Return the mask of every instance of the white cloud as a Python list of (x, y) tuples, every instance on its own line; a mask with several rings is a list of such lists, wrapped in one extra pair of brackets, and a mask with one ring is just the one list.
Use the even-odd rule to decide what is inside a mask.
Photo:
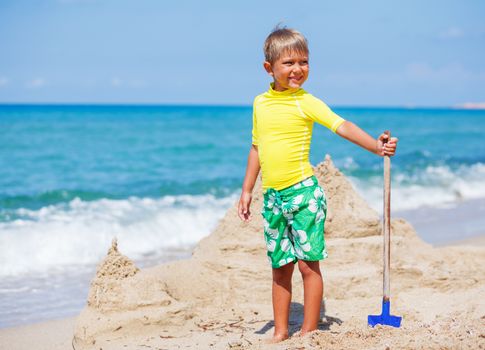
[(0, 77), (0, 87), (4, 87), (8, 85), (9, 81), (8, 78), (4, 77)]
[(79, 4), (86, 3), (93, 3), (97, 1), (95, 0), (58, 0), (58, 3), (63, 4), (76, 4), (81, 3)]
[(443, 31), (439, 34), (439, 37), (443, 39), (458, 39), (463, 37), (464, 36), (464, 32), (461, 28), (454, 26), (452, 26)]
[(117, 77), (113, 77), (111, 80), (111, 84), (112, 86), (117, 88), (122, 86), (123, 84), (122, 80), (121, 79)]
[(146, 81), (141, 79), (137, 79), (130, 81), (130, 87), (135, 88), (140, 88), (147, 87), (147, 85), (148, 85)]
[(469, 109), (474, 109), (485, 110), (485, 102), (464, 102), (466, 103), (459, 104), (454, 107), (458, 108)]
[(116, 88), (124, 87), (127, 88), (134, 88), (134, 89), (146, 87), (148, 85), (146, 81), (142, 79), (124, 80), (118, 77), (113, 77), (111, 80), (111, 85)]
[(425, 62), (414, 62), (406, 65), (405, 76), (412, 81), (429, 82), (440, 83), (448, 82), (446, 83), (456, 82), (485, 81), (485, 72), (473, 72), (467, 69), (462, 65), (458, 63), (453, 63), (437, 67), (435, 67)]
[(358, 85), (363, 86), (393, 87), (409, 83), (430, 86), (450, 86), (459, 84), (478, 83), (485, 83), (485, 70), (472, 71), (459, 63), (453, 63), (437, 66), (431, 64), (426, 62), (411, 62), (401, 68), (385, 72), (371, 72), (367, 71), (355, 72), (334, 72), (327, 75), (324, 78), (330, 85), (341, 88)]
[(43, 78), (35, 78), (27, 82), (26, 85), (27, 88), (41, 88), (45, 86), (46, 84), (46, 80)]
[(410, 78), (419, 79), (423, 78), (426, 79), (435, 74), (435, 72), (431, 67), (429, 64), (422, 62), (412, 62), (407, 65), (405, 71), (406, 71), (406, 75)]

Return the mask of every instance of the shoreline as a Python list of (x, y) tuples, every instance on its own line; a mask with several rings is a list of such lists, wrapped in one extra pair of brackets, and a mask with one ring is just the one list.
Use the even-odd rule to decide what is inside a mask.
[[(92, 266), (83, 266), (83, 270), (75, 274), (73, 268), (55, 273), (51, 273), (34, 280), (32, 275), (16, 277), (4, 280), (4, 288), (18, 288), (25, 281), (30, 281), (29, 290), (35, 289), (35, 299), (48, 305), (52, 302), (57, 302), (56, 304), (47, 308), (43, 305), (37, 307), (37, 314), (26, 315), (25, 309), (34, 302), (32, 296), (32, 291), (12, 293), (4, 295), (5, 301), (15, 303), (21, 307), (14, 312), (8, 322), (4, 319), (9, 319), (8, 315), (3, 319), (0, 320), (0, 330), (5, 329), (46, 322), (59, 319), (74, 317), (80, 313), (85, 306), (90, 284), (96, 273), (96, 264)], [(148, 268), (179, 260), (188, 259), (197, 244), (192, 244), (188, 247), (166, 252), (162, 251), (160, 255), (156, 256), (151, 256), (144, 259), (135, 259), (136, 265), (140, 268)], [(51, 287), (54, 279), (57, 288)], [(46, 317), (47, 312), (51, 317)]]
[(466, 246), (481, 247), (485, 246), (485, 233), (478, 235), (464, 239), (454, 241), (437, 245), (435, 246), (438, 247), (455, 247)]
[(426, 207), (422, 207), (417, 209), (397, 211), (392, 213), (392, 218), (402, 218), (409, 222), (415, 229), (419, 237), (426, 242), (435, 246), (447, 245), (456, 242), (465, 241), (479, 236), (485, 234), (485, 218), (483, 214), (485, 211), (485, 198), (472, 199), (456, 203), (450, 203), (442, 206)]
[(64, 318), (40, 322), (32, 324), (0, 329), (0, 348), (12, 350), (25, 350), (29, 349), (44, 350), (59, 350), (72, 349), (72, 339), (77, 316), (74, 317)]

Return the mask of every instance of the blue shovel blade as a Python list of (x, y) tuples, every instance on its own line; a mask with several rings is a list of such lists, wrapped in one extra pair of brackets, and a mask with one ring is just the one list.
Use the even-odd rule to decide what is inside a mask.
[(399, 328), (401, 324), (402, 317), (390, 315), (390, 301), (388, 300), (383, 300), (382, 309), (382, 314), (380, 315), (369, 315), (368, 318), (368, 325), (372, 326), (373, 327), (377, 325), (377, 324), (386, 325), (394, 327)]

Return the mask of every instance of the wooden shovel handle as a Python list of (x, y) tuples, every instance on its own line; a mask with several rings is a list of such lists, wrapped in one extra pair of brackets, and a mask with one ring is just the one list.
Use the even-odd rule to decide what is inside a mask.
[[(390, 211), (391, 175), (391, 164), (389, 156), (384, 156), (384, 189), (383, 232), (384, 245), (383, 254), (383, 261), (384, 265), (383, 272), (383, 297), (386, 301), (390, 299), (390, 275), (389, 277), (390, 268)], [(389, 131), (383, 132), (388, 135), (387, 140), (383, 142), (385, 143), (389, 140), (391, 136)]]

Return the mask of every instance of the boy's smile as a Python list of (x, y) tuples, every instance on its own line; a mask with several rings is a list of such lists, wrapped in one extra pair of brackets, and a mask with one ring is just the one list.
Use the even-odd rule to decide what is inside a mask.
[(301, 87), (308, 78), (309, 70), (308, 53), (286, 52), (272, 64), (268, 62), (264, 62), (264, 67), (269, 74), (274, 78), (274, 90), (279, 91), (284, 91), (288, 89), (297, 89)]

